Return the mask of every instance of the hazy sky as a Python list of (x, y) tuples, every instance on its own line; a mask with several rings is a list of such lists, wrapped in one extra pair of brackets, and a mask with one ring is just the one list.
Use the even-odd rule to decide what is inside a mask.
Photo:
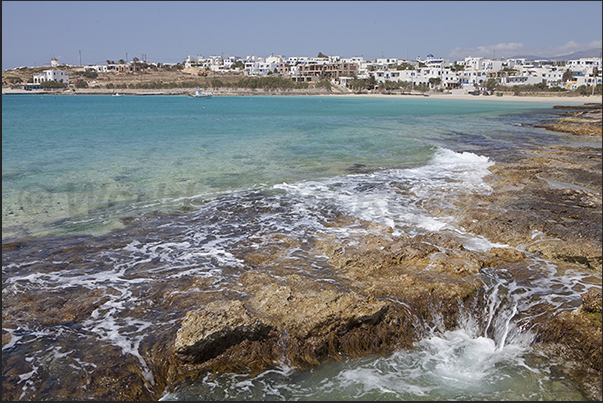
[(577, 51), (602, 47), (602, 1), (301, 1), (2, 1), (2, 70), (23, 66), (46, 66), (54, 56), (62, 63), (75, 64), (86, 64), (100, 64), (112, 60), (139, 58), (159, 62), (182, 62), (189, 55), (259, 56), (266, 57), (272, 54), (287, 56), (316, 56), (319, 52), (344, 57), (361, 56), (370, 60), (380, 57), (412, 59), (430, 54), (452, 60), (459, 60), (467, 56), (508, 57), (522, 54), (549, 57), (568, 54)]

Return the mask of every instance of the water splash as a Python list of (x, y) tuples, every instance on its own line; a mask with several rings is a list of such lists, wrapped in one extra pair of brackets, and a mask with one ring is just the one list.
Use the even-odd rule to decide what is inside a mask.
[[(456, 330), (444, 330), (442, 316), (435, 313), (431, 323), (420, 324), (427, 334), (411, 349), (399, 351), (387, 357), (367, 357), (339, 362), (328, 362), (309, 371), (297, 371), (287, 366), (265, 372), (255, 377), (237, 374), (210, 375), (173, 393), (166, 394), (161, 400), (285, 400), (515, 400), (586, 400), (570, 380), (553, 376), (547, 358), (541, 359), (531, 349), (534, 336), (530, 330), (530, 320), (541, 315), (539, 294), (546, 292), (538, 284), (534, 288), (524, 285), (507, 271), (490, 268), (481, 272), (484, 283), (483, 292), (461, 310)], [(570, 303), (576, 294), (561, 297)]]

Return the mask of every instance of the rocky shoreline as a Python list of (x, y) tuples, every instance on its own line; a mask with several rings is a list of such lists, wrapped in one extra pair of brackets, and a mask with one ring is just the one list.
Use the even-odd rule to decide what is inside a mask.
[[(453, 329), (461, 309), (479, 308), (483, 286), (478, 280), (478, 273), (484, 266), (513, 270), (527, 264), (524, 250), (554, 262), (562, 271), (571, 268), (601, 276), (601, 148), (568, 146), (531, 150), (531, 157), (494, 165), (488, 181), (494, 190), (490, 195), (470, 196), (456, 206), (461, 223), (468, 231), (516, 248), (494, 248), (486, 253), (468, 251), (450, 234), (440, 232), (424, 236), (393, 236), (388, 228), (372, 223), (361, 223), (371, 235), (348, 240), (344, 246), (335, 239), (321, 239), (313, 245), (317, 252), (327, 255), (330, 267), (341, 277), (345, 289), (287, 273), (277, 276), (257, 270), (247, 272), (241, 279), (241, 299), (214, 302), (187, 314), (177, 335), (174, 346), (176, 360), (182, 363), (171, 383), (178, 384), (178, 379), (195, 378), (199, 373), (232, 371), (257, 373), (284, 360), (292, 365), (307, 368), (328, 360), (374, 353), (386, 354), (396, 349), (408, 348), (423, 335), (419, 324), (436, 322), (439, 315), (444, 318), (443, 329)], [(582, 307), (556, 315), (549, 314), (531, 325), (537, 334), (535, 348), (559, 358), (559, 369), (580, 386), (586, 397), (601, 400), (601, 289), (592, 289), (583, 295)], [(540, 126), (555, 131), (584, 135), (601, 136), (601, 104), (572, 108), (570, 119)], [(240, 257), (258, 267), (277, 264), (278, 256), (267, 251)], [(344, 223), (350, 217), (339, 217)]]
[[(56, 387), (58, 370), (49, 363), (48, 376), (59, 398), (81, 400), (156, 400), (178, 385), (214, 373), (234, 372), (255, 374), (284, 363), (306, 369), (326, 362), (411, 348), (433, 328), (452, 331), (458, 324), (460, 314), (484, 312), (487, 291), (479, 273), (492, 267), (520, 279), (527, 273), (535, 255), (555, 264), (560, 272), (571, 270), (601, 278), (602, 163), (600, 143), (574, 141), (590, 134), (557, 130), (560, 126), (601, 126), (601, 104), (568, 108), (572, 122), (543, 122), (541, 126), (567, 137), (563, 145), (526, 149), (519, 155), (509, 155), (490, 167), (491, 175), (484, 178), (493, 191), (487, 194), (470, 194), (445, 211), (436, 201), (422, 205), (434, 216), (455, 214), (460, 225), (469, 232), (508, 246), (481, 252), (466, 249), (455, 233), (440, 231), (415, 236), (395, 235), (390, 227), (344, 215), (334, 216), (326, 226), (357, 229), (342, 242), (338, 237), (315, 234), (304, 240), (277, 233), (256, 249), (251, 239), (235, 256), (247, 270), (228, 293), (212, 293), (204, 278), (194, 283), (178, 284), (179, 293), (168, 293), (161, 289), (144, 296), (182, 312), (168, 330), (149, 332), (149, 337), (139, 348), (153, 376), (151, 383), (134, 357), (125, 357), (120, 348), (102, 350), (104, 359), (116, 365), (98, 368), (85, 376), (85, 389), (69, 385), (69, 375)], [(580, 386), (585, 397), (601, 401), (601, 288), (594, 287), (583, 293), (581, 306), (557, 314), (546, 306), (539, 317), (526, 324), (535, 334), (534, 350), (555, 358), (555, 370)], [(104, 300), (93, 293), (84, 300), (70, 296), (55, 300), (45, 295), (41, 305), (31, 296), (23, 296), (34, 316), (46, 321), (78, 324)], [(290, 257), (296, 249), (327, 260), (329, 281), (310, 275), (300, 276)], [(23, 392), (18, 382), (3, 382), (3, 400), (17, 400)], [(68, 247), (85, 250), (96, 247), (93, 240), (74, 239)], [(17, 253), (27, 242), (3, 245), (3, 251)], [(2, 372), (5, 379), (19, 378), (18, 373)], [(11, 342), (11, 335), (3, 331), (3, 346)], [(111, 241), (121, 243), (118, 232)]]
[(602, 136), (602, 112), (601, 103), (587, 103), (581, 106), (555, 106), (554, 109), (558, 109), (567, 110), (566, 115), (555, 122), (535, 126), (545, 128), (549, 130), (579, 135), (594, 136)]

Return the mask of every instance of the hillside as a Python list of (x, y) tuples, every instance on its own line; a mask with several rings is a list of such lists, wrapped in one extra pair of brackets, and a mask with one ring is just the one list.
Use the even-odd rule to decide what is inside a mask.
[[(71, 86), (80, 78), (86, 81), (91, 89), (96, 87), (105, 88), (107, 84), (111, 84), (117, 88), (144, 83), (158, 82), (169, 83), (176, 83), (180, 87), (184, 84), (189, 83), (189, 86), (193, 88), (198, 85), (203, 86), (209, 86), (211, 79), (219, 79), (225, 82), (233, 82), (243, 77), (242, 73), (225, 74), (210, 72), (204, 77), (197, 75), (198, 68), (186, 68), (181, 70), (175, 69), (151, 69), (140, 72), (122, 72), (100, 73), (94, 78), (86, 78), (82, 67), (61, 67), (60, 69), (69, 73)], [(10, 87), (18, 83), (26, 83), (33, 78), (34, 75), (39, 74), (44, 70), (50, 69), (49, 65), (44, 67), (24, 68), (2, 71), (2, 87)]]
[[(270, 75), (261, 78), (248, 76), (241, 72), (222, 72), (204, 71), (201, 75), (199, 68), (190, 68), (178, 69), (174, 68), (148, 69), (144, 71), (135, 72), (87, 73), (80, 67), (73, 67), (69, 68), (61, 67), (60, 69), (69, 73), (69, 88), (64, 90), (60, 89), (54, 91), (88, 94), (104, 94), (117, 92), (127, 94), (184, 94), (192, 92), (197, 88), (208, 89), (217, 94), (231, 94), (244, 95), (261, 93), (320, 94), (335, 92), (348, 92), (337, 86), (321, 83), (295, 83), (290, 78)], [(15, 86), (31, 81), (34, 75), (51, 68), (50, 67), (22, 68), (2, 72), (2, 88), (18, 92), (23, 90)], [(83, 86), (77, 82), (82, 80), (87, 83)]]

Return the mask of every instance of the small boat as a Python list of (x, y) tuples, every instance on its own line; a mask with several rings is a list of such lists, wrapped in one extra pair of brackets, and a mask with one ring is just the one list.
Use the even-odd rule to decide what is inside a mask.
[(123, 96), (123, 94), (117, 93), (116, 93), (111, 96)]
[(192, 98), (211, 98), (213, 94), (209, 93), (203, 93), (203, 91), (197, 88), (194, 95), (189, 93), (188, 96)]

